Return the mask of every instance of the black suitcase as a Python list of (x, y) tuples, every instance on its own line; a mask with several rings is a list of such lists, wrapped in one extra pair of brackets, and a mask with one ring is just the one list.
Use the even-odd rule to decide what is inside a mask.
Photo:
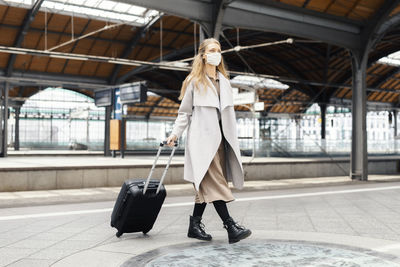
[(145, 234), (151, 230), (159, 213), (166, 196), (166, 192), (165, 188), (162, 184), (170, 164), (170, 163), (178, 144), (175, 143), (165, 169), (160, 180), (150, 180), (159, 157), (161, 151), (166, 141), (161, 143), (151, 170), (147, 179), (130, 179), (125, 181), (121, 189), (113, 209), (111, 217), (111, 226), (116, 228), (118, 231), (115, 236), (120, 237), (123, 233), (142, 232)]

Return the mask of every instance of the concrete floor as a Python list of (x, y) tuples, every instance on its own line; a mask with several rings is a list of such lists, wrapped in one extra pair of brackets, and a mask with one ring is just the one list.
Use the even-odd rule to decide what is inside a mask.
[[(203, 217), (206, 229), (213, 237), (213, 242), (207, 243), (187, 238), (186, 233), (193, 200), (193, 196), (183, 196), (167, 197), (154, 228), (146, 235), (139, 233), (125, 234), (119, 239), (115, 237), (115, 229), (110, 227), (110, 214), (114, 201), (6, 208), (0, 209), (0, 266), (119, 266), (123, 265), (127, 266), (141, 256), (142, 262), (172, 253), (176, 253), (176, 249), (182, 249), (197, 246), (220, 248), (226, 248), (237, 260), (237, 266), (246, 261), (245, 255), (235, 252), (235, 246), (251, 246), (256, 242), (271, 245), (289, 240), (309, 250), (310, 244), (322, 244), (332, 248), (345, 249), (349, 248), (352, 253), (358, 252), (369, 253), (393, 266), (400, 266), (400, 237), (400, 182), (371, 183), (334, 186), (323, 186), (308, 188), (296, 188), (262, 191), (235, 193), (236, 201), (228, 204), (233, 218), (253, 231), (251, 237), (234, 245), (227, 245), (227, 235), (212, 205), (208, 206)], [(217, 256), (213, 257), (213, 264), (204, 266), (225, 266), (218, 263), (218, 259), (223, 259)], [(211, 251), (219, 252), (218, 248)], [(311, 266), (305, 262), (304, 266)]]

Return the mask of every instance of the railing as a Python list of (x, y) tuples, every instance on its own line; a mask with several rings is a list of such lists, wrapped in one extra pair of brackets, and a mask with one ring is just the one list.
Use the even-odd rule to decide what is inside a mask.
[[(255, 141), (255, 157), (287, 157), (294, 156), (298, 157), (307, 156), (346, 156), (350, 154), (351, 148), (351, 140), (304, 140), (288, 139), (262, 140), (260, 139)], [(400, 139), (393, 140), (368, 140), (368, 154), (383, 154), (387, 155), (400, 154)], [(66, 142), (22, 142), (21, 147), (36, 149), (57, 149), (61, 150), (70, 149), (74, 144)], [(160, 141), (155, 139), (149, 140), (141, 140), (129, 140), (127, 143), (127, 150), (133, 151), (138, 150), (152, 150), (156, 149)], [(253, 146), (253, 139), (239, 139), (239, 145), (243, 155), (248, 156), (252, 156)], [(88, 145), (85, 141), (79, 142), (79, 139), (77, 143), (87, 146), (89, 150), (103, 150), (103, 140), (91, 141)], [(185, 146), (185, 141), (184, 139), (179, 143), (178, 150), (184, 150)]]

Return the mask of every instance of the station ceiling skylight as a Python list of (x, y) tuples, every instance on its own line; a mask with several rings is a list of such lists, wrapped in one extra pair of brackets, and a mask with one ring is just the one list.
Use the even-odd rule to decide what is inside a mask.
[[(158, 15), (158, 11), (145, 8), (134, 5), (123, 3), (107, 0), (44, 0), (40, 10), (49, 12), (75, 16), (119, 23), (124, 23), (138, 26), (142, 26), (152, 19), (153, 17)], [(0, 0), (0, 4), (4, 4), (18, 7), (31, 8), (35, 1), (36, 0)]]
[(397, 67), (400, 66), (400, 51), (398, 51), (396, 52), (391, 54), (378, 60), (378, 62), (384, 64), (393, 66)]
[(273, 79), (263, 78), (252, 76), (243, 75), (239, 75), (231, 79), (231, 83), (238, 87), (248, 87), (256, 89), (262, 89), (266, 88), (271, 89), (278, 89), (285, 90), (289, 88), (289, 86)]

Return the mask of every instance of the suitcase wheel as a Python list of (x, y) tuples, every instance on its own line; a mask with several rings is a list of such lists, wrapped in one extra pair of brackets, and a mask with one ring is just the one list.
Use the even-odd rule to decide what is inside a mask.
[(121, 237), (123, 233), (118, 231), (116, 234), (117, 239), (118, 238)]

